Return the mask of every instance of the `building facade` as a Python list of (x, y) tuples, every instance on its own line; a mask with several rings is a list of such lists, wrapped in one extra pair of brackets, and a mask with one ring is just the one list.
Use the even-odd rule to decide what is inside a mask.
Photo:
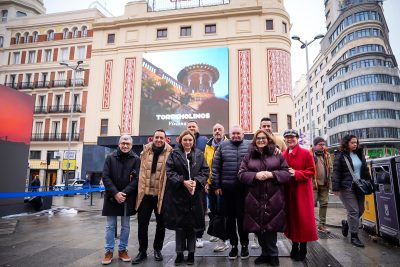
[[(294, 110), (291, 92), (290, 49), (290, 20), (281, 0), (266, 0), (262, 1), (248, 0), (210, 0), (200, 1), (174, 1), (173, 6), (167, 6), (172, 1), (139, 1), (128, 3), (125, 8), (125, 13), (122, 17), (98, 19), (93, 26), (94, 32), (91, 71), (97, 74), (90, 79), (90, 88), (94, 93), (89, 94), (88, 101), (87, 115), (83, 162), (86, 173), (100, 171), (104, 157), (95, 162), (90, 156), (94, 153), (105, 154), (104, 148), (97, 146), (115, 147), (120, 133), (128, 133), (134, 136), (134, 142), (141, 147), (161, 124), (151, 123), (148, 130), (144, 131), (147, 113), (143, 110), (151, 110), (152, 104), (143, 100), (154, 96), (156, 89), (165, 82), (171, 85), (157, 96), (160, 103), (170, 110), (173, 114), (159, 115), (159, 118), (173, 118), (169, 125), (184, 125), (193, 114), (190, 109), (199, 110), (203, 100), (212, 98), (218, 92), (217, 85), (223, 78), (224, 72), (205, 62), (198, 62), (180, 67), (176, 76), (166, 69), (179, 64), (173, 59), (164, 67), (148, 60), (149, 55), (165, 55), (197, 49), (221, 49), (227, 52), (227, 64), (228, 79), (225, 88), (229, 93), (221, 97), (229, 103), (226, 107), (215, 102), (209, 109), (218, 109), (222, 112), (227, 111), (229, 117), (227, 121), (221, 121), (210, 115), (213, 123), (222, 122), (226, 128), (237, 124), (241, 125), (246, 133), (251, 133), (259, 128), (259, 122), (262, 117), (269, 116), (273, 121), (275, 132), (281, 132), (291, 127)], [(150, 89), (143, 90), (143, 80), (150, 77), (153, 79)], [(213, 126), (206, 127), (200, 126), (200, 133), (211, 135)], [(210, 53), (203, 58), (206, 61), (215, 54)], [(201, 124), (201, 115), (207, 116), (207, 110), (199, 115)], [(173, 144), (177, 132), (170, 137)]]
[[(2, 52), (6, 61), (0, 67), (0, 81), (7, 86), (31, 95), (35, 98), (34, 114), (30, 147), (29, 170), (29, 179), (39, 174), (41, 184), (50, 186), (60, 183), (64, 180), (66, 173), (70, 174), (69, 178), (81, 178), (83, 141), (85, 129), (87, 100), (89, 91), (90, 64), (93, 35), (92, 25), (94, 20), (103, 16), (96, 8), (78, 11), (49, 14), (41, 14), (7, 20), (5, 26), (8, 38)], [(75, 66), (77, 61), (82, 61), (81, 68), (77, 69), (75, 78), (73, 69), (59, 64), (62, 62), (71, 66)], [(47, 161), (49, 157), (49, 166)]]
[[(333, 1), (325, 0), (325, 7), (327, 31), (321, 42), (321, 50), (307, 76), (310, 80), (312, 125), (308, 125), (308, 120), (303, 121), (301, 117), (296, 117), (296, 124), (298, 128), (308, 130), (311, 126), (316, 134), (322, 136), (326, 134), (329, 146), (334, 148), (338, 146), (342, 137), (346, 134), (355, 134), (367, 148), (369, 157), (378, 157), (389, 155), (398, 154), (400, 133), (400, 95), (399, 70), (389, 42), (389, 32), (385, 19), (382, 5), (382, 1), (367, 0), (363, 1)], [(307, 88), (295, 98), (296, 108), (296, 115), (298, 115), (303, 105), (301, 98), (306, 99)]]

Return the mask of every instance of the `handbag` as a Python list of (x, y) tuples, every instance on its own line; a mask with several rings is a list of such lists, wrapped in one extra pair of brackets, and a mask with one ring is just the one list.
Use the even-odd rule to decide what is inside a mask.
[(216, 213), (213, 218), (210, 222), (207, 232), (210, 235), (218, 238), (224, 241), (228, 239), (227, 232), (227, 218), (222, 214), (221, 209), (221, 204), (220, 206), (221, 200), (221, 196), (217, 196), (217, 208)]
[(370, 180), (360, 179), (362, 178), (357, 178), (354, 173), (352, 168), (351, 167), (350, 163), (346, 157), (344, 157), (345, 160), (348, 168), (352, 176), (353, 180), (353, 182), (356, 186), (360, 193), (361, 193), (364, 195), (369, 195), (373, 193), (374, 191), (374, 187), (371, 182)]

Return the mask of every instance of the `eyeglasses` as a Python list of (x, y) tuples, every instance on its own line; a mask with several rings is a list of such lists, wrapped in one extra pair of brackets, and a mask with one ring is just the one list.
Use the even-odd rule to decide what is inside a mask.
[(262, 141), (267, 139), (267, 137), (256, 137), (257, 142), (258, 141)]

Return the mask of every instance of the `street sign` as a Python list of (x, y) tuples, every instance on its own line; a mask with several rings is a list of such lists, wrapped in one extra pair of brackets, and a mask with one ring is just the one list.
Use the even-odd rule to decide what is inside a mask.
[(66, 150), (65, 152), (64, 150), (64, 155), (63, 159), (71, 159), (69, 160), (73, 159), (76, 159), (76, 151), (69, 150), (71, 151)]

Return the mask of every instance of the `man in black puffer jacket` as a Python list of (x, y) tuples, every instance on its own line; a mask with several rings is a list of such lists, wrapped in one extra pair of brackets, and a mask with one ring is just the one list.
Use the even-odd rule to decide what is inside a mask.
[[(250, 141), (244, 139), (243, 129), (239, 126), (233, 126), (230, 130), (230, 140), (227, 140), (222, 143), (217, 150), (212, 165), (212, 186), (215, 190), (215, 194), (222, 196), (223, 209), (227, 218), (227, 226), (228, 236), (232, 248), (228, 257), (233, 260), (238, 256), (238, 238), (237, 231), (239, 234), (240, 242), (242, 247), (240, 255), (242, 259), (247, 259), (249, 256), (248, 247), (249, 241), (248, 234), (243, 231), (244, 200), (245, 194), (245, 188), (240, 182), (238, 178), (238, 173), (241, 162), (243, 158), (247, 153)], [(236, 228), (236, 222), (238, 227)]]

